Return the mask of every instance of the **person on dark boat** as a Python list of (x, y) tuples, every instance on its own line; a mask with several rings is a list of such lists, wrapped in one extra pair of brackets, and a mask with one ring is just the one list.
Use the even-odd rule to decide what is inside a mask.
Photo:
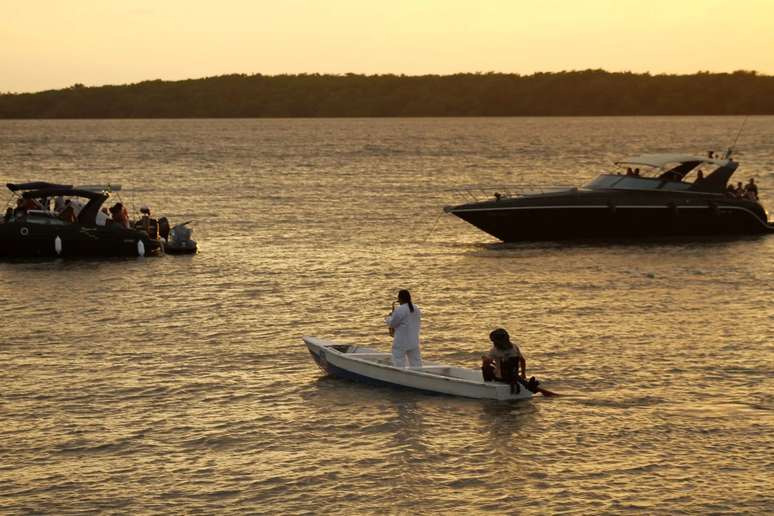
[(755, 183), (754, 178), (750, 178), (748, 183), (745, 187), (745, 192), (747, 197), (752, 200), (758, 200), (758, 189)]
[(110, 210), (112, 217), (113, 222), (118, 224), (127, 229), (129, 228), (128, 214), (126, 209), (122, 203), (118, 202), (111, 207)]
[(25, 211), (42, 209), (44, 207), (34, 199), (30, 198), (28, 198), (23, 201), (23, 206), (25, 210)]
[(54, 201), (54, 212), (59, 213), (64, 210), (65, 206), (65, 201), (62, 195), (57, 195)]
[(103, 207), (97, 212), (95, 221), (97, 226), (107, 226), (110, 219), (110, 215), (107, 208)]
[(120, 212), (121, 210), (120, 203), (115, 204), (109, 208), (109, 212), (111, 216), (111, 223), (114, 224), (118, 224), (119, 222)]
[(83, 205), (79, 199), (75, 198), (72, 198), (70, 204), (73, 208), (76, 217), (79, 217), (78, 216), (83, 208)]
[(19, 198), (18, 200), (17, 198), (16, 206), (13, 211), (13, 216), (16, 218), (20, 217), (26, 214), (26, 208), (25, 208), (23, 199)]
[(135, 224), (135, 228), (146, 232), (150, 238), (157, 240), (159, 239), (159, 225), (157, 220), (151, 217), (150, 207), (144, 206), (139, 210), (142, 214), (141, 218)]
[(406, 358), (408, 358), (409, 367), (416, 368), (422, 365), (420, 352), (419, 339), (421, 320), (421, 312), (418, 306), (414, 305), (411, 300), (411, 296), (408, 290), (399, 290), (397, 300), (399, 304), (385, 320), (393, 337), (392, 354), (392, 362), (395, 367), (406, 367)]
[(77, 220), (74, 207), (68, 199), (65, 204), (65, 208), (59, 213), (58, 218), (66, 222), (71, 223), (75, 223)]

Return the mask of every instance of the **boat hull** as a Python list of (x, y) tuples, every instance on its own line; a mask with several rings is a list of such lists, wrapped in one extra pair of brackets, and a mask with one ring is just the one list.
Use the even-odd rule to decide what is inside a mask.
[(192, 240), (180, 242), (171, 241), (164, 243), (164, 250), (165, 254), (196, 254), (198, 251), (198, 247), (196, 242)]
[(676, 203), (646, 205), (606, 204), (558, 206), (554, 205), (536, 206), (491, 206), (479, 207), (472, 205), (451, 208), (450, 212), (483, 231), (505, 242), (544, 240), (563, 240), (581, 238), (620, 238), (639, 237), (733, 235), (760, 234), (774, 232), (774, 227), (764, 221), (749, 207), (723, 204), (683, 205)]
[[(422, 368), (398, 368), (389, 364), (390, 353), (376, 353), (364, 348), (356, 352), (348, 351), (358, 346), (344, 345), (311, 337), (303, 338), (316, 364), (329, 375), (368, 384), (404, 388), (431, 393), (479, 399), (508, 400), (520, 400), (532, 398), (532, 393), (523, 386), (518, 386), (513, 393), (510, 385), (494, 382), (484, 382), (480, 371), (476, 371), (429, 363), (425, 363)], [(377, 354), (380, 361), (374, 361)], [(364, 358), (357, 357), (361, 354)]]
[(65, 257), (98, 256), (148, 256), (163, 252), (162, 242), (152, 239), (144, 232), (116, 227), (91, 227), (74, 224), (59, 225), (50, 223), (32, 222), (21, 219), (0, 224), (0, 257)]

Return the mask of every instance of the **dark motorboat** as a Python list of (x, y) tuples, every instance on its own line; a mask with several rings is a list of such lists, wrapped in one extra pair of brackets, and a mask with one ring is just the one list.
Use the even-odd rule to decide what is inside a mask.
[[(751, 184), (745, 191), (737, 191), (728, 182), (739, 164), (730, 157), (730, 151), (721, 159), (710, 152), (706, 158), (679, 154), (648, 154), (625, 159), (615, 164), (626, 168), (626, 173), (604, 173), (582, 188), (556, 189), (521, 195), (504, 195), (497, 193), (490, 199), (446, 207), (444, 211), (451, 213), (504, 242), (539, 240), (560, 240), (578, 238), (609, 238), (673, 236), (740, 235), (774, 232), (774, 224), (757, 198), (757, 187)], [(639, 174), (639, 167), (646, 167), (650, 172), (647, 176)], [(705, 174), (700, 167), (708, 168), (710, 172)]]
[[(128, 222), (124, 224), (108, 219), (100, 207), (111, 196), (108, 190), (96, 190), (91, 187), (77, 187), (41, 182), (19, 184), (7, 184), (8, 188), (18, 196), (16, 208), (8, 208), (0, 226), (0, 256), (7, 257), (128, 256), (145, 256), (164, 252), (161, 240), (151, 237), (148, 231), (130, 228)], [(56, 197), (87, 201), (76, 211), (70, 204), (60, 212), (49, 210), (50, 201)]]

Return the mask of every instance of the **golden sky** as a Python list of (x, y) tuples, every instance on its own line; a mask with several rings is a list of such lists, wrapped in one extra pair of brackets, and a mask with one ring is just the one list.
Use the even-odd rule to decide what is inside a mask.
[(722, 72), (743, 69), (774, 75), (774, 0), (382, 0), (0, 0), (0, 92), (23, 92), (66, 87), (79, 82), (87, 85), (122, 84), (151, 79), (179, 80), (231, 73), (351, 73), (441, 74), (490, 71), (527, 74), (535, 72), (603, 68), (607, 70), (660, 73), (691, 73), (701, 70)]

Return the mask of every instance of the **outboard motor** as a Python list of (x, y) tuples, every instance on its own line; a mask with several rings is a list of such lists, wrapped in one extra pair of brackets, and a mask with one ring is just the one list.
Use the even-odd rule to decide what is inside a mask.
[(186, 223), (175, 225), (173, 229), (171, 230), (172, 240), (177, 242), (181, 242), (186, 241), (190, 239), (192, 233), (192, 229), (186, 227)]

